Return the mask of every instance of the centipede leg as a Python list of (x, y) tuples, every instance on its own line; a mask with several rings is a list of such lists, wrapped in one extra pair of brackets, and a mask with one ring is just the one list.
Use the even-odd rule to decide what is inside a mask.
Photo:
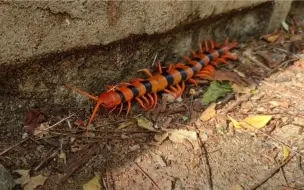
[(217, 62), (221, 62), (227, 64), (228, 64), (228, 61), (224, 58), (223, 57), (221, 58), (216, 59)]
[(162, 69), (159, 59), (157, 63), (158, 67), (159, 73), (162, 74)]
[(209, 49), (208, 42), (209, 41), (205, 40), (205, 51), (208, 52), (209, 52)]
[(150, 103), (148, 99), (144, 96), (142, 96), (142, 97), (147, 104), (149, 108), (150, 104)]
[(147, 109), (144, 105), (142, 101), (143, 100), (139, 100), (141, 99), (137, 97), (135, 99), (137, 100), (144, 110), (148, 110)]
[(148, 76), (152, 78), (153, 76), (151, 72), (147, 69), (145, 68), (146, 69), (141, 69), (136, 72), (143, 72), (147, 74)]
[(154, 104), (154, 100), (151, 94), (147, 94), (149, 98), (151, 101), (151, 106), (148, 108), (152, 108)]
[(98, 101), (94, 109), (89, 121), (87, 125), (87, 131), (86, 132), (88, 136), (89, 134), (89, 129), (90, 125), (92, 122), (98, 110), (98, 109), (100, 106), (102, 102), (103, 101)]
[(169, 90), (165, 89), (164, 88), (164, 92), (168, 93), (169, 94), (173, 97), (176, 97), (176, 94), (175, 94)]
[(109, 112), (110, 113), (111, 113), (118, 107), (116, 106), (112, 108)]
[(123, 107), (123, 103), (119, 104), (122, 106), (120, 106), (119, 115), (120, 115), (122, 111)]
[(190, 49), (190, 51), (193, 56), (194, 57), (198, 57), (196, 53), (193, 49)]
[(184, 91), (185, 89), (185, 83), (186, 82), (182, 81), (181, 91), (181, 95)]
[(200, 54), (203, 54), (204, 51), (202, 47), (202, 42), (199, 42), (199, 50)]
[(191, 78), (192, 79), (188, 79), (187, 82), (194, 84), (195, 86), (199, 86), (198, 85), (197, 81)]
[(153, 108), (153, 110), (156, 106), (158, 101), (157, 93), (153, 93), (155, 101)]
[(187, 62), (191, 62), (192, 61), (191, 58), (187, 57), (189, 56), (184, 55), (183, 57)]
[(211, 49), (214, 49), (215, 45), (214, 47), (214, 43), (211, 39), (210, 41)]
[(229, 38), (227, 37), (224, 43), (224, 45), (228, 45), (229, 41)]
[(130, 81), (131, 83), (140, 82), (144, 81), (144, 79), (139, 78), (135, 78)]
[(225, 58), (233, 60), (237, 60), (237, 57), (227, 53), (228, 54), (223, 55), (222, 58)]
[(176, 100), (179, 96), (180, 98), (181, 92), (182, 94), (182, 89), (180, 85), (178, 84), (176, 85), (177, 89), (177, 94), (175, 98)]
[(131, 102), (130, 101), (126, 102), (128, 103), (128, 106), (126, 115), (127, 117), (131, 108)]
[(218, 63), (216, 61), (212, 61), (214, 62), (211, 62), (211, 65), (216, 67), (217, 69), (218, 67)]

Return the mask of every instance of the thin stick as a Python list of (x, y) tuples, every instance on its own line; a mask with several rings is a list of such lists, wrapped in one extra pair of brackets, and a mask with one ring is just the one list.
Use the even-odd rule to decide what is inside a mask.
[(135, 162), (134, 161), (135, 164), (145, 176), (149, 179), (150, 179), (150, 180), (155, 186), (158, 190), (162, 190), (160, 188), (156, 183), (143, 169)]
[(264, 68), (265, 70), (270, 71), (271, 69), (264, 64), (253, 57), (252, 56), (249, 52), (244, 52), (244, 54), (242, 55), (244, 55), (251, 60), (251, 61)]
[(275, 168), (263, 179), (257, 183), (257, 184), (250, 188), (250, 190), (254, 190), (261, 186), (263, 184), (267, 181), (276, 173), (277, 173), (279, 169), (285, 166), (295, 155), (294, 153), (293, 155), (292, 155), (281, 164)]
[[(17, 146), (31, 138), (31, 136), (29, 136), (23, 139), (11, 146), (6, 149), (0, 153), (0, 156), (7, 152), (13, 148)], [(43, 132), (44, 131), (52, 128), (64, 121), (75, 115), (76, 114), (73, 114), (61, 120), (49, 127), (43, 130), (39, 131), (36, 135), (37, 135)]]
[[(280, 167), (280, 172), (284, 179), (286, 186), (287, 187), (289, 187), (288, 182), (282, 167)], [(276, 159), (275, 161), (278, 166), (279, 164), (277, 160)]]

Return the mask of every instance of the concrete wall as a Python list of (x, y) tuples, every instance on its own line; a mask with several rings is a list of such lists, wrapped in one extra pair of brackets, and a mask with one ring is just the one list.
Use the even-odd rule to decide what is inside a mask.
[[(225, 0), (219, 1), (171, 1), (167, 0), (157, 1), (117, 1), (113, 0), (109, 1), (92, 1), (82, 0), (80, 1), (28, 1), (24, 2), (0, 1), (0, 63), (9, 63), (22, 62), (30, 58), (35, 58), (40, 57), (46, 54), (67, 51), (73, 48), (80, 47), (86, 47), (92, 45), (104, 45), (127, 37), (133, 34), (148, 34), (163, 33), (178, 27), (188, 24), (192, 22), (232, 11), (253, 7), (268, 0), (245, 1), (229, 1)], [(285, 1), (284, 6), (277, 6), (273, 13), (277, 13), (282, 14), (282, 10), (286, 12), (284, 8), (291, 1)], [(282, 18), (278, 18), (276, 14), (271, 24), (273, 29)], [(284, 12), (282, 17), (286, 16)]]

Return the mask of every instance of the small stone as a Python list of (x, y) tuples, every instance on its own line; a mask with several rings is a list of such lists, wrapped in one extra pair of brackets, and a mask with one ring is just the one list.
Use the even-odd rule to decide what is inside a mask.
[(297, 125), (302, 126), (304, 127), (304, 118), (296, 117), (295, 116), (293, 124)]

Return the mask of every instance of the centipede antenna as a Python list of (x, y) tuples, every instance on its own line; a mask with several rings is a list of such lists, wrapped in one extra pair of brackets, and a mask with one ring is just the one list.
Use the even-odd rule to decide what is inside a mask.
[(65, 86), (77, 92), (90, 98), (91, 99), (95, 100), (96, 102), (98, 99), (99, 98), (92, 95), (89, 94), (89, 93), (82, 91), (67, 84), (65, 84)]

